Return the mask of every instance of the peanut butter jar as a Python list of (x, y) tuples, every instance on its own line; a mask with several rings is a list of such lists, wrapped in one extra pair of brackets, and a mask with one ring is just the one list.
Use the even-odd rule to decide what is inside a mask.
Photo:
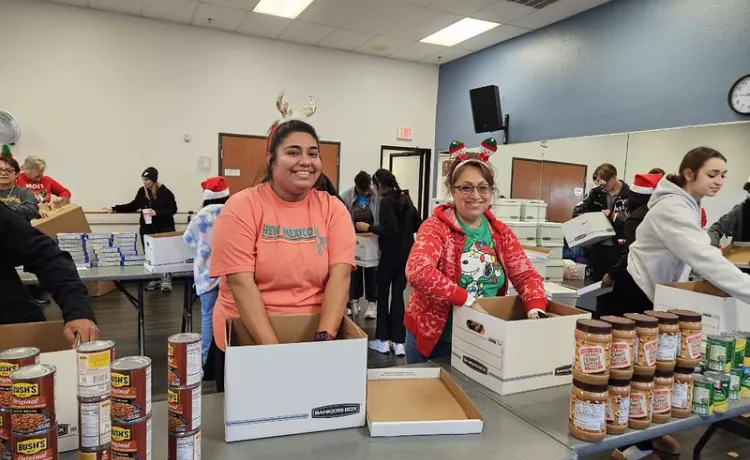
[(692, 411), (692, 400), (694, 388), (694, 376), (693, 378), (694, 369), (690, 368), (676, 367), (674, 373), (674, 382), (672, 396), (672, 417), (679, 418), (685, 418), (690, 416)]
[(641, 430), (649, 428), (652, 418), (652, 399), (655, 386), (653, 375), (643, 375), (635, 372), (631, 380), (630, 408), (629, 419), (629, 428)]
[(702, 315), (698, 312), (689, 310), (673, 309), (668, 312), (678, 316), (681, 335), (680, 344), (677, 360), (677, 366), (684, 368), (694, 368), (700, 363), (702, 343)]
[(627, 430), (628, 425), (630, 402), (630, 395), (631, 389), (629, 380), (619, 380), (611, 377), (608, 386), (608, 392), (607, 415), (607, 434), (618, 435), (622, 434)]
[(608, 395), (608, 384), (587, 383), (574, 378), (571, 393), (569, 420), (569, 431), (573, 437), (589, 442), (601, 441), (606, 436), (606, 415)]
[(656, 369), (659, 328), (658, 319), (644, 314), (634, 313), (629, 313), (624, 315), (625, 318), (630, 319), (636, 322), (635, 360), (634, 373), (644, 375), (650, 373), (652, 376)]
[(655, 373), (654, 382), (655, 387), (652, 393), (652, 421), (655, 423), (665, 423), (671, 420), (672, 398), (672, 394), (674, 383), (674, 371), (661, 371), (657, 369)]
[(610, 358), (612, 338), (612, 325), (602, 321), (586, 319), (577, 320), (575, 335), (576, 340), (574, 370), (580, 373), (588, 375), (599, 375), (597, 383), (606, 385), (609, 378), (608, 374)]
[(657, 370), (666, 371), (673, 371), (676, 365), (676, 360), (679, 354), (680, 347), (681, 335), (678, 316), (667, 312), (659, 311), (647, 311), (646, 314), (657, 318), (659, 322), (659, 332), (657, 350)]
[(612, 341), (610, 361), (610, 374), (612, 379), (619, 380), (628, 380), (632, 377), (634, 369), (635, 359), (636, 325), (635, 321), (625, 318), (613, 316), (602, 316), (600, 320), (611, 324), (613, 337)]

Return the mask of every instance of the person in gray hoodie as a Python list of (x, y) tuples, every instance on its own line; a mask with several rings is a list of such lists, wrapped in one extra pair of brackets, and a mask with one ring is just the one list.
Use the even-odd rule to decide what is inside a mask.
[[(745, 242), (750, 241), (750, 198), (747, 198), (741, 203), (737, 205), (728, 213), (723, 216), (709, 228), (708, 233), (711, 239), (711, 244), (718, 247), (723, 237), (732, 237), (734, 241), (740, 241)], [(750, 177), (743, 187), (746, 192), (750, 194)]]
[(745, 303), (750, 303), (750, 276), (742, 272), (723, 256), (720, 250), (711, 245), (711, 238), (701, 227), (701, 209), (699, 203), (703, 198), (715, 196), (723, 185), (726, 172), (726, 158), (716, 150), (704, 146), (688, 151), (681, 163), (678, 175), (672, 174), (661, 180), (649, 202), (649, 212), (637, 230), (635, 242), (631, 245), (628, 260), (628, 271), (649, 302), (654, 302), (655, 285), (680, 281), (688, 265), (706, 280), (723, 291)]
[(33, 192), (29, 189), (25, 187), (16, 185), (16, 180), (20, 171), (20, 167), (17, 161), (7, 154), (0, 156), (0, 202), (2, 202), (15, 213), (23, 217), (25, 220), (30, 221), (38, 216), (39, 212), (38, 202)]

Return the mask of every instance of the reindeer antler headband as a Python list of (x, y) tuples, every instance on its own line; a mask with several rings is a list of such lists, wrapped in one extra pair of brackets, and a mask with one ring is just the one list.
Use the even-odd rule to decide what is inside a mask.
[(267, 143), (267, 151), (270, 151), (270, 147), (272, 139), (279, 127), (288, 121), (297, 119), (304, 120), (312, 116), (317, 111), (317, 101), (311, 94), (307, 103), (303, 105), (301, 110), (297, 113), (292, 109), (290, 107), (288, 102), (284, 100), (284, 96), (285, 92), (282, 89), (277, 96), (276, 101), (276, 107), (282, 118), (276, 122), (269, 133)]

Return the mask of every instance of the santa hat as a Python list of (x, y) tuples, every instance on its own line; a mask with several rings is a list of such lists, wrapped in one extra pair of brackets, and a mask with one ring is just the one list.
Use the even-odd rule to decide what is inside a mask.
[(201, 184), (203, 191), (204, 200), (211, 200), (229, 197), (230, 192), (224, 177), (219, 176), (206, 179)]
[(636, 174), (634, 181), (630, 188), (632, 192), (644, 195), (649, 195), (653, 194), (656, 187), (658, 183), (662, 178), (664, 174)]

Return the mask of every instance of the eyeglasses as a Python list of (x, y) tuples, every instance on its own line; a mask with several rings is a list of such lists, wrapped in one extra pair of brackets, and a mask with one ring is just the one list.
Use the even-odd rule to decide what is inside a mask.
[(15, 173), (16, 172), (15, 169), (11, 168), (0, 168), (0, 173), (4, 173), (10, 175)]
[(474, 186), (463, 185), (461, 186), (454, 186), (453, 189), (459, 191), (462, 195), (467, 196), (471, 195), (475, 189), (480, 195), (485, 196), (491, 193), (492, 190), (490, 186), (486, 185)]

